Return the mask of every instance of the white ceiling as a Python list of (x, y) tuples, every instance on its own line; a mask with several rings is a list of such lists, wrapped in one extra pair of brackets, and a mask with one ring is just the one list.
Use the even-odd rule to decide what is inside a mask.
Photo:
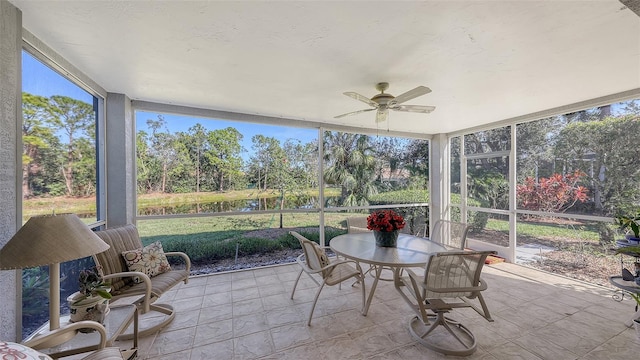
[(380, 128), (429, 134), (450, 132), (629, 90), (640, 88), (640, 18), (617, 0), (585, 1), (432, 1), (424, 2), (320, 1), (52, 1), (8, 0), (23, 11), (23, 26), (109, 92), (124, 93), (131, 99), (376, 129), (375, 111), (335, 120), (333, 116), (369, 106), (341, 94), (352, 90), (371, 98), (376, 92), (374, 84), (383, 81), (391, 83), (388, 92), (396, 96), (421, 84), (430, 87), (434, 92), (406, 103), (437, 106), (432, 114), (390, 112), (388, 124), (381, 124)]

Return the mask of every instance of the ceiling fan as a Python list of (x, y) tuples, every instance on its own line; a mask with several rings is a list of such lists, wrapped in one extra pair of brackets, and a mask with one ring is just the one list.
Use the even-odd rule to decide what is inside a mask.
[(381, 82), (376, 84), (376, 89), (381, 92), (370, 99), (360, 94), (353, 92), (344, 92), (345, 95), (365, 103), (373, 107), (370, 109), (365, 109), (347, 113), (340, 115), (334, 117), (339, 118), (373, 110), (377, 110), (376, 118), (376, 122), (382, 122), (387, 120), (389, 109), (396, 111), (423, 113), (429, 113), (436, 109), (434, 106), (413, 105), (401, 105), (402, 103), (420, 96), (430, 93), (432, 90), (424, 86), (419, 86), (396, 97), (390, 94), (384, 92), (390, 85), (386, 82)]

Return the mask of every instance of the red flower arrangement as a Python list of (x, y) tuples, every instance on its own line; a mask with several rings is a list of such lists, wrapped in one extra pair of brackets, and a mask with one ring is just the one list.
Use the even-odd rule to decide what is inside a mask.
[(402, 229), (405, 225), (405, 222), (402, 216), (401, 216), (392, 210), (378, 210), (380, 211), (375, 211), (368, 216), (367, 221), (367, 229), (385, 232), (389, 232)]

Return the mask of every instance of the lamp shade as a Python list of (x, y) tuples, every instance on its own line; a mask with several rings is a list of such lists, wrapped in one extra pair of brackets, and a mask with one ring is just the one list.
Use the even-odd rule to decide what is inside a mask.
[(64, 262), (81, 258), (105, 251), (110, 247), (101, 239), (84, 223), (74, 214), (61, 214), (57, 215), (35, 216), (30, 218), (9, 241), (0, 250), (0, 269), (15, 269), (32, 267)]

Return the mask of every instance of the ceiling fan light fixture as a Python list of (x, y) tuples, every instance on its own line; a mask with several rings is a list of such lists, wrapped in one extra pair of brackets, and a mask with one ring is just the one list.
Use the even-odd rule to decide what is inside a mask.
[(377, 112), (376, 115), (376, 121), (377, 123), (386, 121), (388, 117), (388, 109), (385, 104), (384, 106), (379, 107)]

